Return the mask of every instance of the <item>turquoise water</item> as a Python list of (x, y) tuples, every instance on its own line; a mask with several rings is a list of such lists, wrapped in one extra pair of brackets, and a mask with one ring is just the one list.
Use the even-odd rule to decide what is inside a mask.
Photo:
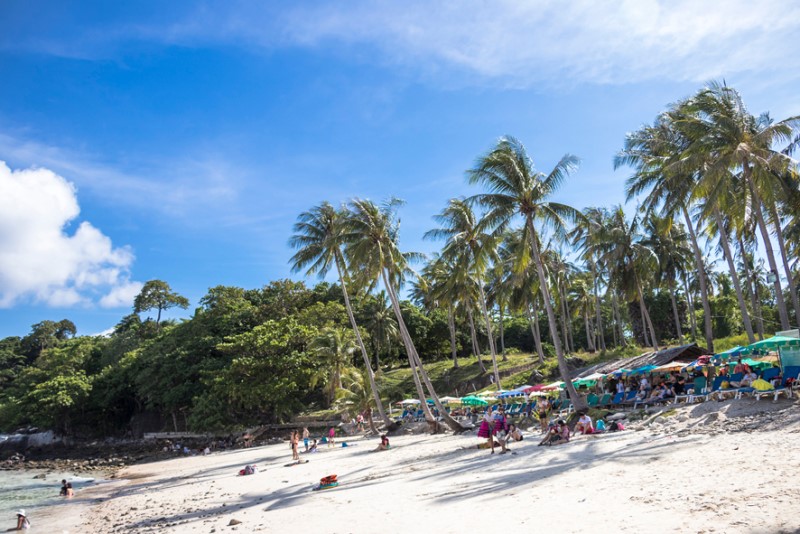
[(62, 478), (72, 482), (76, 495), (84, 488), (94, 483), (93, 479), (78, 477), (74, 475), (65, 473), (47, 472), (45, 479), (33, 479), (35, 475), (46, 472), (42, 471), (0, 471), (0, 531), (4, 531), (8, 528), (15, 525), (17, 510), (24, 509), (34, 525), (37, 510), (47, 506), (62, 503), (65, 499), (59, 496)]

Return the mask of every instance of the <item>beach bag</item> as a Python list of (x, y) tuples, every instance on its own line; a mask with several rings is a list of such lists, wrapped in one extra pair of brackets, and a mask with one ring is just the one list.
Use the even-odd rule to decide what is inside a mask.
[(324, 486), (327, 485), (333, 484), (338, 482), (336, 473), (332, 475), (329, 475), (324, 477), (320, 479), (320, 484)]

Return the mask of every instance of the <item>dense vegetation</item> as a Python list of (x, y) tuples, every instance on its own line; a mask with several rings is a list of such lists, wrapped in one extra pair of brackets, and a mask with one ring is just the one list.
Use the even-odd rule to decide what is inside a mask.
[[(791, 155), (800, 140), (797, 117), (775, 123), (768, 115), (751, 116), (734, 89), (713, 83), (693, 96), (669, 107), (653, 124), (628, 135), (614, 163), (633, 169), (625, 188), (630, 199), (640, 199), (640, 207), (627, 215), (621, 206), (578, 209), (551, 200), (577, 167), (577, 158), (567, 155), (548, 173), (539, 172), (519, 140), (504, 137), (466, 173), (469, 182), (480, 187), (474, 196), (451, 200), (434, 219), (436, 226), (426, 236), (445, 242), (440, 255), (426, 259), (399, 249), (398, 200), (380, 204), (357, 198), (338, 208), (325, 202), (300, 215), (290, 242), (298, 253), (290, 260), (295, 270), (309, 275), (335, 273), (338, 283), (313, 286), (286, 280), (255, 290), (227, 287), (211, 288), (189, 320), (161, 322), (161, 311), (189, 304), (161, 281), (150, 281), (135, 300), (133, 313), (123, 318), (109, 337), (78, 337), (70, 320), (38, 322), (27, 336), (0, 339), (0, 429), (30, 423), (75, 432), (104, 434), (122, 432), (149, 416), (174, 429), (223, 429), (285, 419), (302, 410), (334, 407), (345, 411), (375, 409), (381, 419), (387, 402), (405, 393), (438, 401), (438, 395), (456, 393), (427, 373), (431, 362), (450, 359), (455, 370), (461, 356), (487, 353), (474, 364), (497, 384), (508, 352), (531, 352), (539, 365), (556, 365), (564, 379), (570, 377), (565, 355), (577, 351), (600, 352), (630, 344), (654, 347), (699, 338), (711, 349), (715, 338), (740, 335), (743, 343), (800, 321), (795, 264), (800, 240), (798, 169)], [(405, 357), (408, 383), (387, 378)], [(410, 300), (400, 300), (401, 285), (407, 284)], [(569, 388), (576, 407), (583, 401)], [(425, 261), (415, 273), (411, 264)]]

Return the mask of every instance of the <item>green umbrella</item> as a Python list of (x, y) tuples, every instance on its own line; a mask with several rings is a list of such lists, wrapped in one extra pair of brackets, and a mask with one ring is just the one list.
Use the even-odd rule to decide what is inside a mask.
[(461, 399), (462, 404), (469, 406), (488, 406), (488, 402), (485, 400), (475, 396), (468, 396)]
[(781, 347), (800, 346), (800, 339), (783, 336), (773, 336), (773, 337), (756, 342), (743, 348), (740, 353), (743, 354), (751, 354), (755, 351), (774, 351)]

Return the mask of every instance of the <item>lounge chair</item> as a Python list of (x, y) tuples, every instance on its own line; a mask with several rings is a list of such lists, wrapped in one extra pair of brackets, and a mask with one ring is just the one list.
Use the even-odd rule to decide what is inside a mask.
[(625, 398), (625, 393), (623, 392), (619, 392), (613, 397), (609, 405), (610, 406), (617, 406), (621, 405)]
[[(800, 366), (789, 366), (784, 369), (785, 375), (780, 386), (770, 390), (753, 390), (752, 395), (756, 400), (760, 400), (764, 396), (773, 396), (773, 402), (777, 402), (777, 397), (783, 394), (788, 398), (792, 398), (792, 387), (788, 387), (788, 382), (790, 378), (796, 381), (800, 372)], [(769, 382), (777, 376), (781, 371), (777, 368), (766, 369), (762, 376), (762, 379)]]
[(589, 394), (587, 397), (587, 403), (590, 408), (592, 408), (596, 407), (599, 401), (599, 397), (597, 395), (593, 394)]
[(601, 408), (605, 407), (609, 405), (612, 399), (612, 395), (610, 393), (606, 393), (601, 397), (597, 403), (596, 407)]
[(707, 379), (704, 377), (696, 377), (694, 381), (692, 389), (692, 393), (690, 394), (687, 402), (692, 403), (699, 399), (706, 400), (708, 391), (707, 386)]
[(625, 397), (620, 404), (622, 406), (629, 405), (633, 405), (637, 402), (636, 400), (636, 396), (638, 392), (637, 390), (632, 390), (628, 392), (627, 392), (625, 396)]
[(722, 376), (718, 376), (714, 378), (711, 389), (707, 392), (706, 396), (706, 400), (713, 399), (715, 394), (720, 390), (723, 382), (727, 380), (727, 377)]

